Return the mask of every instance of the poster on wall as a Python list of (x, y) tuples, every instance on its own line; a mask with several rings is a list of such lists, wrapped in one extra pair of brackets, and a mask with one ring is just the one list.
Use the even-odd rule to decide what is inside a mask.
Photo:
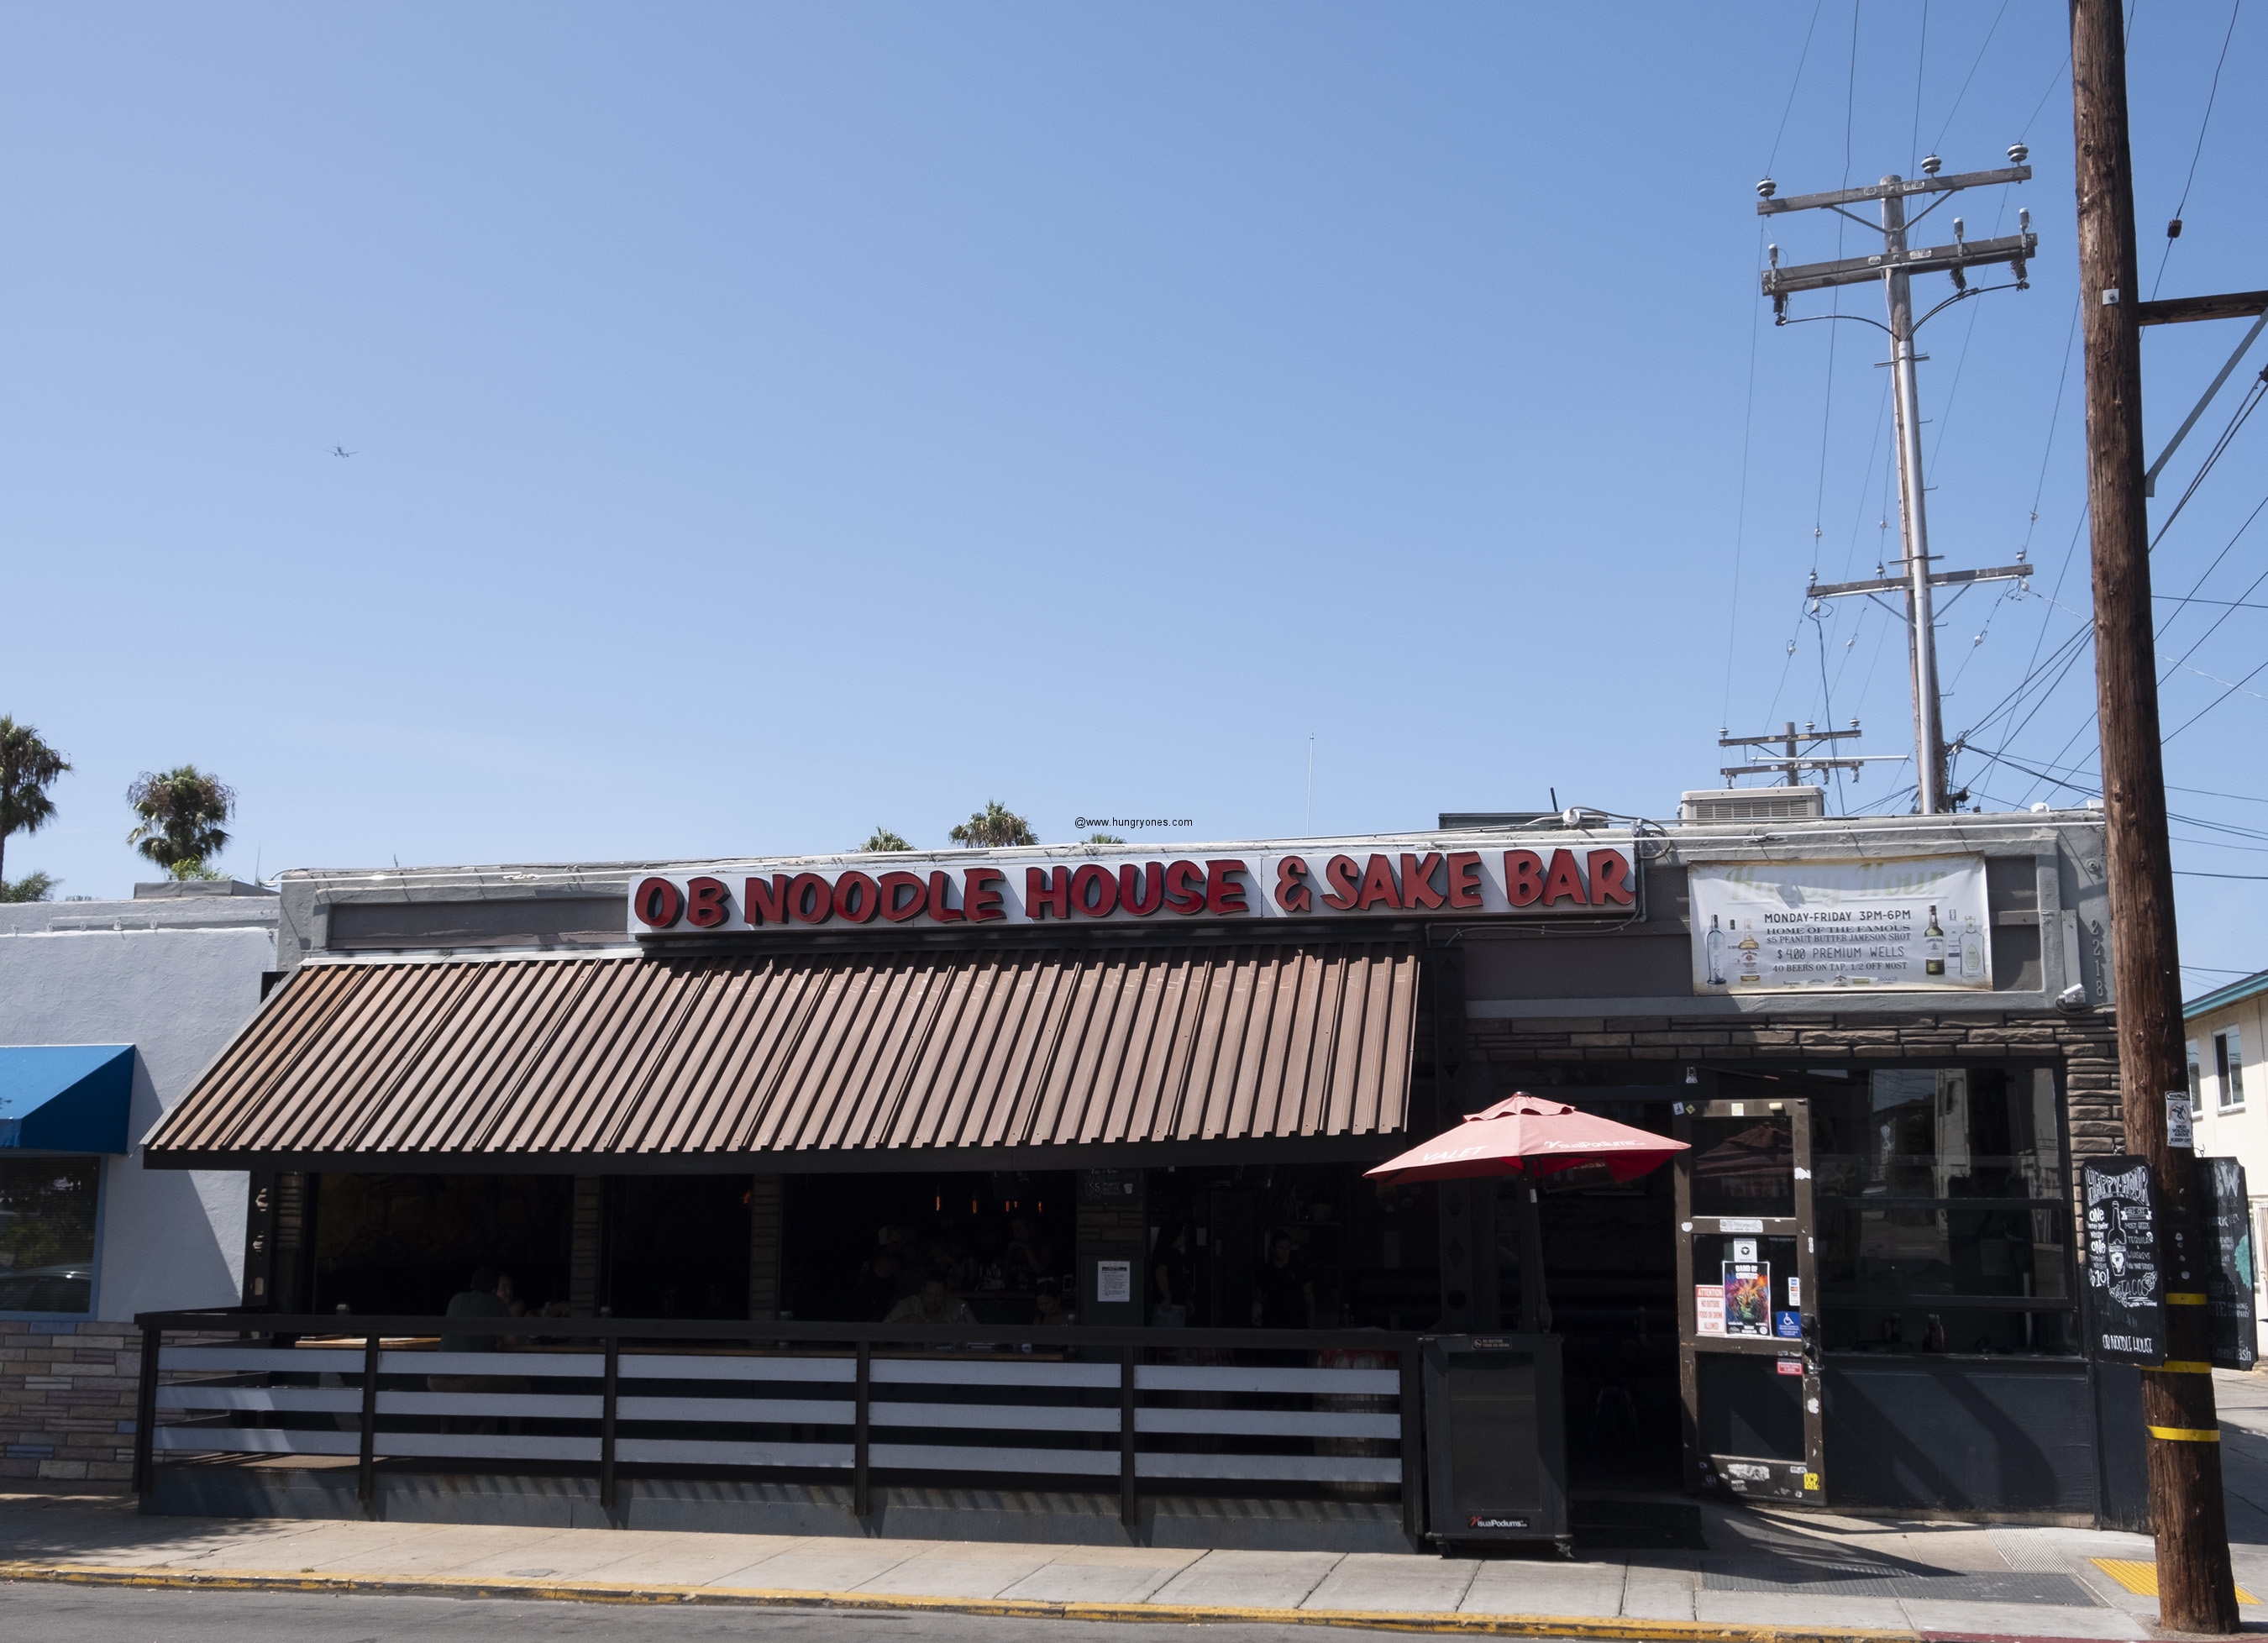
[(2254, 1291), (2256, 1252), (2252, 1243), (2250, 1207), (2243, 1168), (2236, 1158), (2210, 1157), (2198, 1160), (2198, 1183), (2204, 1190), (2202, 1208), (2212, 1264), (2206, 1285), (2212, 1363), (2223, 1367), (2250, 1370), (2257, 1359)]
[(1697, 864), (1689, 869), (1693, 987), (1700, 994), (1841, 991), (1991, 991), (1991, 927), (1984, 858), (1962, 856), (1854, 861)]
[(2090, 1329), (2095, 1357), (2151, 1366), (2164, 1362), (2164, 1301), (2156, 1246), (2156, 1198), (2146, 1160), (2134, 1155), (2087, 1159), (2081, 1167)]
[(1771, 1302), (1770, 1264), (1752, 1262), (1721, 1262), (1723, 1307), (1726, 1335), (1769, 1337), (1773, 1332)]

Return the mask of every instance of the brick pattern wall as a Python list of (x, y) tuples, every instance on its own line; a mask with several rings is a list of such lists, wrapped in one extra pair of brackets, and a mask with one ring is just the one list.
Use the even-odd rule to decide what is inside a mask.
[(124, 1492), (130, 1487), (140, 1354), (139, 1332), (128, 1323), (0, 1320), (0, 1489), (19, 1492)]

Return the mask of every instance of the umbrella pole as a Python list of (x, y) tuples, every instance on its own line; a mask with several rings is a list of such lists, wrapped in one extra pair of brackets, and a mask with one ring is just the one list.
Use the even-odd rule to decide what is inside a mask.
[(1518, 1182), (1521, 1326), (1522, 1333), (1550, 1333), (1552, 1316), (1546, 1294), (1537, 1190), (1532, 1179), (1522, 1177)]

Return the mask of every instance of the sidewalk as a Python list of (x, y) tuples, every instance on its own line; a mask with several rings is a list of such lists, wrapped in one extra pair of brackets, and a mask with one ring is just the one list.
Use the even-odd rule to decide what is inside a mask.
[[(1862, 1519), (1703, 1503), (1667, 1517), (1698, 1531), (1657, 1536), (1705, 1543), (1653, 1551), (1580, 1549), (1575, 1558), (1189, 1551), (318, 1521), (151, 1518), (114, 1497), (0, 1496), (0, 1579), (393, 1591), (623, 1602), (813, 1603), (1126, 1620), (1262, 1620), (1530, 1635), (1800, 1639), (1867, 1635), (2124, 1639), (2154, 1636), (2155, 1597), (2130, 1590), (2095, 1560), (2150, 1564), (2147, 1537), (2085, 1530)], [(2218, 1374), (2238, 1585), (2268, 1595), (2268, 1377)], [(2268, 1630), (2268, 1608), (2246, 1607), (2247, 1630)]]

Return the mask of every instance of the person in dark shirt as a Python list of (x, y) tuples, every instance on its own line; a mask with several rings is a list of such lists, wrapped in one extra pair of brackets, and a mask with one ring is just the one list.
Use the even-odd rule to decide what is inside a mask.
[[(512, 1304), (513, 1297), (511, 1278), (484, 1265), (475, 1271), (468, 1289), (453, 1296), (446, 1307), (446, 1317), (508, 1318), (515, 1315)], [(459, 1335), (443, 1334), (438, 1349), (445, 1353), (495, 1351), (507, 1337), (483, 1333)]]
[(1262, 1265), (1256, 1283), (1253, 1304), (1253, 1323), (1262, 1328), (1310, 1329), (1314, 1327), (1314, 1286), (1304, 1264), (1295, 1258), (1295, 1248), (1289, 1234), (1278, 1231), (1272, 1241), (1269, 1260)]
[(1160, 1326), (1176, 1327), (1188, 1323), (1192, 1278), (1192, 1263), (1189, 1251), (1190, 1228), (1185, 1220), (1168, 1227), (1160, 1238), (1152, 1264), (1152, 1322)]
[[(444, 1315), (452, 1318), (510, 1318), (515, 1315), (511, 1278), (486, 1265), (475, 1271), (468, 1288), (450, 1298)], [(458, 1394), (526, 1394), (529, 1383), (525, 1376), (450, 1374), (428, 1376), (429, 1391)], [(440, 1353), (486, 1353), (517, 1345), (516, 1338), (500, 1334), (442, 1334), (437, 1346)], [(444, 1432), (496, 1433), (500, 1424), (497, 1414), (486, 1412), (444, 1417)]]
[(855, 1283), (851, 1312), (860, 1321), (880, 1320), (901, 1300), (918, 1289), (904, 1275), (901, 1256), (896, 1245), (887, 1244), (879, 1247), (860, 1272)]

